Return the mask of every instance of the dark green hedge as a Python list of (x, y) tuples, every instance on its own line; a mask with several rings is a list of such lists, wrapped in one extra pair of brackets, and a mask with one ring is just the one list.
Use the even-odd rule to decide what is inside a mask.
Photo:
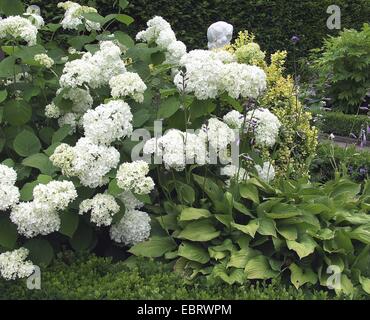
[(288, 288), (278, 282), (268, 285), (247, 283), (243, 286), (230, 286), (224, 283), (206, 283), (206, 278), (200, 278), (190, 284), (172, 271), (171, 267), (158, 262), (143, 260), (136, 266), (128, 268), (123, 262), (112, 263), (111, 259), (92, 256), (76, 258), (72, 256), (63, 255), (46, 270), (42, 270), (41, 290), (27, 290), (25, 280), (10, 281), (0, 280), (0, 299), (71, 299), (75, 300), (86, 299), (115, 299), (126, 300), (135, 299), (154, 300), (161, 299), (180, 300), (193, 299), (197, 300), (206, 299), (216, 300), (225, 299), (240, 299), (244, 300), (277, 299), (291, 300), (314, 299), (338, 299), (323, 291), (296, 289), (292, 286)]
[(324, 113), (313, 113), (315, 118), (318, 122), (316, 124), (322, 132), (330, 134), (331, 133), (345, 137), (349, 137), (351, 133), (355, 134), (358, 137), (362, 126), (366, 127), (367, 123), (370, 125), (369, 117), (365, 115), (355, 115), (345, 114), (338, 112), (326, 112)]
[[(174, 1), (170, 0), (131, 0), (126, 13), (134, 17), (136, 21), (130, 30), (133, 36), (138, 30), (145, 28), (146, 21), (156, 15), (161, 15), (171, 23), (180, 40), (184, 41), (190, 48), (201, 48), (207, 46), (206, 33), (207, 29), (210, 24), (219, 20), (224, 20), (234, 25), (235, 32), (246, 29), (255, 33), (262, 49), (271, 52), (288, 48), (291, 53), (292, 49), (290, 38), (294, 35), (300, 36), (301, 40), (298, 46), (298, 57), (307, 56), (308, 50), (321, 46), (323, 38), (329, 35), (336, 35), (338, 31), (326, 28), (326, 21), (329, 16), (326, 12), (328, 6), (334, 3), (341, 8), (342, 16), (342, 27), (360, 29), (363, 23), (369, 21), (370, 11), (370, 0), (364, 0), (309, 0), (291, 1), (281, 0), (215, 0), (211, 1), (193, 0)], [(77, 2), (95, 6), (103, 14), (112, 13), (115, 0), (82, 0)], [(39, 0), (31, 0), (27, 2), (35, 3), (47, 9), (42, 13), (50, 18), (57, 16), (56, 5), (60, 0), (43, 1)]]

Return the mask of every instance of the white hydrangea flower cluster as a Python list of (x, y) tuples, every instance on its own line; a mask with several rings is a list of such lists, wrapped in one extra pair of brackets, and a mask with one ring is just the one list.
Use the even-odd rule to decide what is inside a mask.
[(77, 197), (77, 193), (72, 182), (68, 181), (52, 181), (45, 185), (39, 185), (34, 188), (33, 193), (34, 200), (30, 202), (23, 202), (15, 206), (12, 210), (10, 216), (11, 221), (17, 225), (18, 232), (28, 238), (34, 237), (38, 235), (46, 235), (59, 230), (61, 222), (58, 212), (58, 210), (65, 210), (71, 202)]
[(261, 108), (249, 111), (246, 116), (246, 121), (253, 124), (254, 130), (255, 141), (258, 146), (265, 147), (272, 147), (276, 142), (281, 124), (278, 118), (267, 109)]
[[(63, 95), (63, 99), (68, 99), (72, 101), (72, 112), (80, 114), (83, 114), (92, 107), (93, 103), (93, 99), (88, 88), (84, 89), (80, 88), (69, 88)], [(60, 88), (57, 92), (58, 95), (61, 91), (61, 89)]]
[(14, 169), (0, 163), (0, 211), (4, 211), (9, 209), (14, 206), (19, 202), (20, 193), (18, 188), (14, 185), (17, 179), (17, 175)]
[(147, 22), (148, 29), (141, 31), (135, 36), (137, 40), (149, 43), (155, 43), (162, 49), (166, 51), (166, 59), (165, 63), (172, 64), (178, 64), (181, 58), (186, 52), (186, 47), (184, 43), (176, 39), (176, 36), (170, 25), (166, 20), (159, 16), (154, 17)]
[(26, 11), (23, 15), (27, 17), (28, 21), (29, 19), (33, 25), (38, 29), (42, 28), (45, 24), (44, 20), (41, 15), (41, 11), (39, 7), (36, 5), (30, 5), (26, 10)]
[(94, 7), (82, 6), (77, 3), (71, 1), (62, 2), (58, 3), (57, 7), (65, 10), (65, 14), (63, 19), (61, 22), (63, 29), (73, 29), (77, 30), (79, 26), (84, 25), (88, 31), (97, 30), (101, 29), (100, 23), (94, 22), (87, 19), (83, 17), (83, 14), (88, 13), (96, 13), (97, 11)]
[(144, 93), (147, 87), (140, 77), (137, 73), (130, 72), (126, 72), (115, 76), (109, 81), (109, 83), (111, 90), (111, 94), (113, 98), (124, 98), (128, 96), (134, 99), (136, 102), (141, 103), (144, 101)]
[(244, 97), (248, 97), (257, 98), (266, 88), (266, 75), (263, 70), (255, 66), (250, 66), (243, 64), (239, 64), (235, 62), (235, 57), (227, 51), (219, 50), (215, 51), (199, 50), (193, 50), (183, 56), (180, 61), (180, 65), (186, 68), (185, 85), (184, 84), (183, 76), (180, 71), (174, 78), (174, 83), (181, 92), (185, 86), (185, 92), (194, 94), (199, 100), (203, 100), (216, 97), (220, 94), (225, 91), (231, 96), (235, 98)]
[(239, 112), (235, 110), (233, 110), (224, 115), (223, 120), (230, 128), (237, 129), (241, 129), (244, 121), (244, 116)]
[(0, 273), (3, 278), (7, 280), (14, 280), (18, 278), (26, 278), (30, 276), (34, 272), (35, 268), (33, 264), (30, 260), (26, 260), (29, 253), (28, 249), (21, 247), (19, 249), (2, 253), (0, 255)]
[(134, 245), (138, 243), (142, 242), (149, 238), (151, 229), (150, 220), (151, 222), (150, 216), (145, 212), (137, 210), (127, 210), (124, 216), (119, 223), (112, 225), (110, 232), (110, 236), (112, 240), (118, 243), (123, 243), (126, 245)]
[(154, 186), (154, 182), (152, 178), (146, 176), (149, 172), (149, 165), (145, 161), (140, 160), (129, 163), (127, 162), (122, 163), (119, 168), (116, 176), (117, 180), (117, 184), (122, 190), (126, 191), (130, 191), (136, 194), (149, 194), (153, 190)]
[(55, 210), (62, 210), (66, 209), (73, 200), (77, 198), (77, 193), (73, 183), (70, 181), (52, 181), (47, 184), (40, 184), (34, 187), (33, 192), (34, 202), (40, 204), (47, 204)]
[(172, 168), (178, 171), (184, 170), (186, 164), (198, 163), (202, 165), (206, 163), (208, 159), (207, 155), (206, 143), (202, 137), (194, 133), (182, 132), (176, 129), (169, 129), (162, 137), (149, 139), (144, 145), (143, 150), (144, 154), (155, 154), (162, 158), (164, 164), (166, 169), (170, 169)]
[(100, 144), (108, 145), (117, 140), (131, 135), (133, 128), (131, 123), (133, 118), (129, 105), (122, 100), (113, 100), (105, 104), (100, 105), (96, 109), (87, 111), (82, 118), (82, 122), (85, 133), (85, 136), (95, 143)]
[(206, 135), (209, 143), (209, 147), (217, 151), (221, 151), (226, 150), (228, 146), (236, 140), (236, 135), (233, 129), (232, 129), (225, 123), (221, 121), (216, 118), (210, 118), (207, 124), (202, 125), (202, 134)]
[(92, 142), (89, 138), (84, 137), (79, 139), (74, 148), (66, 144), (62, 144), (57, 147), (50, 159), (56, 167), (59, 167), (64, 175), (71, 177), (72, 176), (77, 176), (83, 185), (88, 187), (93, 188), (107, 184), (109, 181), (105, 176), (109, 171), (117, 166), (119, 162), (120, 156), (119, 152), (113, 147), (102, 145), (98, 145)]
[(262, 167), (259, 165), (255, 165), (255, 167), (260, 178), (266, 182), (268, 182), (272, 181), (275, 177), (275, 169), (271, 163), (269, 162), (264, 162)]
[(230, 179), (234, 178), (239, 182), (247, 180), (249, 177), (247, 171), (243, 168), (242, 167), (238, 168), (238, 167), (232, 164), (229, 164), (221, 168), (221, 175), (223, 175), (228, 177), (231, 178), (225, 182), (227, 183), (225, 184), (230, 185)]
[(81, 202), (79, 209), (79, 214), (82, 215), (87, 212), (91, 212), (91, 222), (97, 225), (98, 227), (103, 226), (107, 226), (111, 225), (114, 215), (119, 212), (120, 208), (115, 199), (112, 195), (106, 194), (97, 194), (91, 199), (87, 199)]
[(112, 41), (102, 41), (100, 44), (100, 49), (92, 55), (90, 52), (85, 52), (81, 58), (66, 63), (64, 67), (63, 73), (59, 81), (62, 88), (66, 87), (75, 88), (86, 85), (93, 89), (98, 88), (108, 83), (111, 78), (126, 71), (125, 65), (121, 58), (121, 49)]
[(61, 111), (53, 102), (49, 104), (45, 107), (45, 116), (48, 118), (55, 118), (55, 119), (59, 118), (61, 114)]
[(46, 67), (46, 68), (50, 69), (54, 64), (55, 63), (53, 59), (48, 56), (49, 55), (42, 53), (44, 54), (37, 54), (34, 56), (34, 60), (42, 66)]
[(19, 16), (11, 16), (4, 19), (0, 20), (0, 39), (3, 39), (9, 37), (22, 39), (24, 41), (30, 46), (36, 45), (38, 29), (32, 24), (30, 20)]
[(124, 205), (126, 210), (128, 211), (142, 208), (144, 205), (144, 203), (137, 199), (131, 191), (125, 191), (118, 196), (118, 198)]
[(71, 129), (70, 133), (72, 134), (76, 132), (77, 127), (79, 124), (79, 115), (75, 113), (71, 112), (65, 114), (58, 119), (58, 123), (59, 127), (63, 127), (65, 125), (70, 125)]

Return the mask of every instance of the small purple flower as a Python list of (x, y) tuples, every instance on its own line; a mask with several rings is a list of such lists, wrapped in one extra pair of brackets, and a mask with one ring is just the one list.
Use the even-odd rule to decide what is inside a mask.
[(362, 166), (359, 170), (360, 175), (365, 176), (367, 173), (367, 169), (363, 167)]
[(296, 35), (295, 35), (291, 38), (291, 42), (295, 45), (300, 41), (300, 38)]
[(351, 176), (353, 173), (353, 168), (354, 167), (350, 166), (348, 168), (348, 172)]
[(367, 134), (370, 134), (370, 124), (367, 128)]

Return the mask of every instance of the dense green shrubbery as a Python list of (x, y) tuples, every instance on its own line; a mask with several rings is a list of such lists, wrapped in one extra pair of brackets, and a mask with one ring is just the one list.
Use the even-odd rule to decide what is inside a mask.
[[(331, 0), (292, 1), (277, 0), (271, 1), (259, 1), (255, 0), (241, 1), (234, 0), (224, 1), (203, 1), (189, 0), (183, 1), (161, 0), (156, 1), (132, 0), (127, 12), (135, 18), (135, 23), (132, 27), (132, 35), (145, 27), (146, 21), (156, 15), (161, 15), (171, 23), (178, 34), (178, 38), (186, 43), (191, 48), (205, 47), (207, 43), (206, 38), (206, 31), (210, 24), (219, 20), (224, 20), (234, 25), (234, 30), (248, 30), (258, 35), (257, 41), (261, 44), (262, 49), (270, 53), (288, 48), (291, 54), (293, 48), (288, 46), (292, 35), (296, 34), (300, 36), (302, 41), (299, 45), (297, 57), (305, 56), (311, 48), (321, 47), (324, 36), (337, 34), (337, 30), (329, 30), (326, 26), (326, 21), (329, 16), (326, 12), (328, 6), (333, 4)], [(370, 10), (368, 0), (339, 0), (334, 3), (341, 8), (343, 28), (360, 28), (363, 23), (368, 21)], [(108, 0), (84, 0), (79, 3), (87, 3), (97, 8), (104, 14), (111, 13), (113, 4), (118, 1)], [(46, 1), (36, 0), (28, 1), (43, 6), (47, 5), (48, 18), (55, 18), (62, 13), (55, 10), (55, 5), (59, 0)], [(290, 60), (288, 65), (292, 67)]]
[(324, 94), (332, 98), (334, 107), (346, 113), (357, 113), (359, 107), (365, 98), (370, 86), (370, 25), (365, 23), (361, 31), (350, 29), (342, 31), (338, 37), (332, 37), (326, 40), (322, 50), (322, 54), (319, 59), (314, 63), (319, 75)]
[(362, 181), (368, 178), (370, 170), (370, 151), (359, 151), (353, 146), (349, 146), (344, 148), (328, 142), (319, 144), (317, 150), (317, 154), (311, 165), (311, 178), (315, 181), (327, 181), (332, 179), (335, 177), (335, 173), (338, 172), (349, 176), (356, 181)]
[(366, 130), (369, 121), (369, 117), (365, 115), (352, 115), (346, 114), (339, 112), (312, 112), (315, 119), (315, 124), (321, 131), (325, 133), (337, 135), (345, 137), (350, 137), (352, 133), (358, 138), (362, 128)]
[(112, 263), (111, 259), (92, 256), (83, 256), (76, 258), (68, 254), (64, 254), (47, 269), (41, 272), (41, 290), (28, 290), (24, 280), (17, 280), (17, 282), (7, 282), (0, 279), (0, 299), (111, 299), (124, 300), (139, 299), (200, 300), (218, 300), (222, 299), (251, 300), (301, 300), (310, 299), (317, 300), (340, 299), (328, 292), (322, 291), (298, 289), (287, 287), (276, 280), (272, 284), (253, 282), (248, 282), (241, 286), (237, 285), (231, 286), (219, 282), (209, 283), (203, 278), (198, 278), (191, 284), (179, 275), (173, 272), (172, 267), (156, 261), (144, 260), (139, 260), (133, 265), (129, 266), (123, 262)]

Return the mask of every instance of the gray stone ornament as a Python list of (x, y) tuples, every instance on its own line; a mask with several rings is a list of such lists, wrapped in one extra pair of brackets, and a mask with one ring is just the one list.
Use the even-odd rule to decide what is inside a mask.
[(211, 49), (215, 49), (224, 47), (226, 45), (230, 44), (232, 38), (233, 32), (233, 26), (223, 21), (219, 21), (215, 23), (214, 23), (209, 27), (207, 32), (208, 44), (208, 48)]

